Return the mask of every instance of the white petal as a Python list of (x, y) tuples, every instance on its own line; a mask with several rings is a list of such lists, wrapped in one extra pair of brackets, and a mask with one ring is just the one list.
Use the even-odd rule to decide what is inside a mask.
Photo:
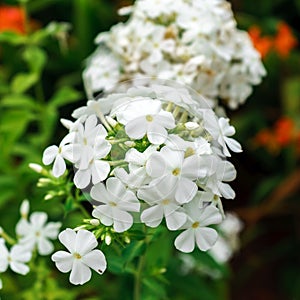
[(127, 123), (127, 124), (125, 127), (126, 134), (131, 138), (134, 139), (139, 139), (143, 138), (146, 133), (147, 127), (146, 121), (144, 115), (143, 117), (139, 117)]
[(88, 186), (91, 180), (91, 173), (90, 169), (85, 169), (87, 170), (78, 170), (75, 175), (74, 178), (74, 182), (77, 188), (82, 189)]
[(200, 227), (196, 229), (195, 237), (196, 235), (196, 242), (199, 249), (203, 251), (206, 251), (212, 247), (215, 243), (218, 237), (216, 230), (206, 227)]
[(166, 140), (168, 136), (168, 134), (165, 128), (160, 125), (156, 123), (151, 123), (148, 127), (147, 132), (147, 136), (150, 142), (155, 145), (159, 145), (163, 144)]
[(54, 176), (55, 177), (59, 177), (64, 174), (64, 173), (66, 169), (66, 165), (64, 160), (62, 156), (60, 154), (56, 156), (53, 166), (52, 172)]
[(73, 229), (68, 228), (66, 229), (60, 233), (58, 237), (61, 243), (72, 253), (74, 253), (75, 249), (75, 245), (76, 233)]
[(186, 178), (182, 177), (181, 177), (178, 182), (176, 189), (175, 198), (177, 202), (181, 204), (190, 202), (193, 199), (197, 192), (198, 188), (196, 184), (192, 181)]
[(40, 238), (38, 241), (37, 245), (38, 247), (38, 251), (40, 255), (49, 255), (52, 251), (53, 253), (54, 248), (52, 243), (48, 240), (44, 238)]
[(32, 255), (30, 250), (28, 250), (25, 246), (21, 245), (14, 245), (11, 249), (10, 256), (13, 261), (26, 262), (30, 261)]
[(155, 205), (155, 206), (148, 208), (143, 211), (141, 215), (141, 221), (150, 227), (157, 227), (161, 222), (163, 218), (163, 210), (162, 206), (158, 205)]
[(29, 222), (26, 220), (22, 218), (21, 218), (17, 224), (16, 227), (16, 231), (17, 235), (22, 236), (24, 236), (28, 234), (32, 229), (32, 228)]
[(127, 212), (121, 210), (117, 208), (116, 208), (112, 210), (113, 214), (113, 218), (114, 222), (113, 227), (116, 232), (123, 232), (127, 230), (132, 226), (133, 222), (133, 217)]
[(51, 222), (47, 224), (46, 225), (43, 230), (42, 233), (45, 237), (52, 239), (56, 239), (58, 235), (59, 230), (62, 224), (59, 222)]
[(75, 285), (82, 285), (87, 282), (91, 279), (91, 270), (84, 264), (79, 259), (75, 259), (73, 263), (73, 265), (69, 280), (70, 280), (71, 283)]
[(164, 159), (160, 153), (155, 153), (151, 155), (146, 164), (146, 170), (148, 175), (154, 178), (163, 176), (166, 170), (166, 164)]
[(55, 145), (53, 145), (49, 147), (44, 150), (42, 161), (44, 165), (48, 165), (52, 163), (53, 162), (55, 158), (58, 153), (58, 147)]
[(60, 272), (65, 273), (70, 272), (72, 268), (74, 258), (72, 254), (65, 251), (57, 251), (59, 252), (55, 252), (51, 257), (52, 261), (54, 261), (57, 268)]
[(233, 139), (232, 138), (224, 137), (224, 139), (226, 143), (230, 150), (232, 150), (234, 152), (238, 153), (242, 152), (242, 148), (240, 143)]
[(188, 253), (192, 252), (194, 250), (195, 244), (195, 235), (194, 230), (190, 228), (184, 231), (175, 239), (175, 243), (174, 244), (176, 248), (177, 249), (183, 252)]
[(12, 261), (10, 264), (10, 268), (15, 272), (22, 275), (26, 275), (30, 270), (28, 266), (23, 263), (18, 262), (16, 261)]
[(48, 218), (47, 214), (43, 212), (33, 212), (30, 217), (30, 221), (34, 229), (41, 228), (43, 227), (46, 222)]
[(106, 179), (110, 171), (110, 166), (108, 162), (107, 162), (96, 160), (93, 165), (91, 170), (92, 176), (92, 181), (94, 185)]
[(187, 215), (186, 214), (182, 212), (174, 211), (174, 212), (165, 216), (166, 220), (167, 228), (170, 230), (177, 230), (182, 226), (184, 225), (187, 219)]
[(98, 245), (98, 243), (94, 235), (94, 234), (87, 230), (79, 230), (77, 233), (76, 237), (75, 248), (75, 252), (77, 252), (82, 256), (89, 252), (93, 249)]
[(97, 273), (102, 274), (106, 269), (107, 265), (106, 260), (104, 255), (101, 250), (96, 249), (88, 253), (84, 256), (82, 258), (82, 262), (97, 272)]
[(92, 215), (94, 217), (100, 220), (100, 222), (106, 226), (111, 226), (113, 223), (112, 214), (112, 210), (111, 206), (107, 205), (99, 205), (93, 210)]
[(121, 199), (124, 195), (126, 191), (126, 189), (122, 182), (117, 178), (112, 177), (107, 180), (106, 185), (107, 190), (112, 196), (113, 194), (114, 199), (111, 199), (111, 201), (120, 201)]
[(222, 221), (222, 217), (218, 209), (215, 207), (211, 205), (210, 205), (199, 211), (202, 212), (199, 218), (200, 226), (203, 227), (213, 224), (218, 224)]
[(94, 185), (91, 190), (91, 197), (96, 200), (103, 203), (109, 203), (111, 200), (109, 194), (108, 194), (104, 184), (103, 183), (99, 183), (95, 185)]
[(230, 185), (225, 183), (219, 182), (218, 185), (219, 190), (223, 197), (227, 199), (234, 199), (235, 197), (235, 193), (233, 189), (232, 189)]

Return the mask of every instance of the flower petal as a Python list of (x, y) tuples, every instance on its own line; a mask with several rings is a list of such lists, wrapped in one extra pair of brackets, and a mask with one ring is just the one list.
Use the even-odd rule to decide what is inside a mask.
[(143, 116), (134, 119), (128, 122), (125, 127), (126, 134), (131, 138), (134, 139), (140, 139), (144, 137), (146, 133), (147, 127), (145, 116)]
[(133, 218), (128, 212), (120, 210), (121, 209), (116, 208), (114, 209), (112, 209), (113, 217), (114, 222), (113, 227), (116, 232), (123, 232), (127, 230), (132, 226), (133, 222)]
[(66, 169), (66, 164), (63, 158), (60, 154), (58, 154), (55, 159), (53, 166), (52, 172), (55, 178), (59, 177), (64, 174), (64, 173)]
[(37, 243), (38, 251), (40, 255), (49, 255), (54, 249), (53, 245), (50, 241), (45, 238), (41, 237), (38, 241)]
[(90, 169), (86, 169), (84, 170), (77, 170), (77, 171), (74, 177), (74, 182), (77, 188), (82, 189), (88, 186), (91, 180), (91, 171)]
[(84, 230), (78, 230), (76, 237), (75, 248), (75, 252), (77, 252), (82, 256), (89, 252), (93, 249), (98, 245), (98, 243), (94, 235), (94, 234), (87, 230), (82, 229)]
[(104, 255), (101, 250), (96, 249), (88, 253), (84, 256), (82, 258), (82, 262), (94, 270), (98, 273), (101, 274), (105, 271), (107, 266), (106, 259)]
[(176, 190), (175, 197), (176, 201), (181, 204), (190, 202), (193, 199), (197, 192), (198, 188), (196, 184), (192, 181), (189, 179), (182, 177), (181, 177), (178, 182)]
[(208, 226), (206, 225), (218, 224), (222, 221), (222, 217), (219, 211), (215, 206), (210, 205), (201, 210), (202, 212), (199, 218), (200, 226), (203, 227)]
[(28, 266), (23, 263), (18, 262), (16, 261), (12, 261), (10, 264), (10, 268), (16, 273), (23, 275), (26, 275), (30, 270)]
[(170, 230), (177, 230), (182, 226), (184, 225), (187, 219), (187, 215), (185, 213), (176, 211), (173, 211), (173, 213), (165, 215), (167, 228)]
[(188, 253), (192, 252), (194, 250), (195, 244), (195, 235), (194, 230), (190, 228), (184, 231), (175, 239), (175, 243), (174, 244), (176, 248), (177, 249), (183, 252)]
[(54, 261), (57, 268), (60, 272), (65, 273), (70, 272), (72, 268), (74, 258), (72, 254), (65, 251), (57, 251), (59, 252), (55, 252), (51, 257), (52, 261)]
[(58, 149), (59, 149), (56, 145), (52, 145), (45, 149), (45, 152), (44, 150), (42, 161), (44, 165), (48, 165), (52, 163), (57, 155), (58, 153)]
[(73, 263), (72, 270), (69, 279), (72, 284), (77, 285), (82, 285), (87, 282), (91, 279), (91, 271), (89, 267), (84, 264), (81, 260), (77, 259), (75, 259)]
[(160, 205), (156, 205), (154, 206), (153, 206), (144, 210), (141, 215), (141, 221), (150, 227), (157, 227), (161, 222), (163, 218), (163, 207)]
[(196, 229), (195, 237), (196, 235), (196, 241), (198, 248), (202, 251), (206, 251), (212, 247), (215, 243), (217, 240), (218, 236), (217, 232), (214, 229), (206, 227), (200, 227)]
[(69, 252), (74, 253), (75, 249), (75, 245), (76, 233), (73, 229), (68, 228), (66, 229), (60, 233), (58, 237), (60, 241), (69, 251)]

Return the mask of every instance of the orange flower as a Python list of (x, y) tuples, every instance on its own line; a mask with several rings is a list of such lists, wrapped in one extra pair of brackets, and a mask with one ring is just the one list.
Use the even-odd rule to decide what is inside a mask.
[(276, 50), (281, 57), (286, 58), (289, 54), (292, 49), (297, 45), (297, 40), (293, 34), (290, 27), (285, 23), (281, 21), (278, 25), (278, 32), (274, 40), (274, 46)]
[(19, 7), (2, 5), (1, 7), (0, 5), (0, 32), (9, 31), (18, 32), (16, 33), (24, 34), (25, 32), (25, 15), (24, 11), (20, 8)]
[(287, 117), (282, 117), (282, 118), (278, 120), (275, 124), (274, 128), (274, 132), (276, 139), (277, 143), (282, 147), (286, 146), (293, 142), (295, 137), (295, 125), (293, 121), (293, 120)]
[(254, 25), (255, 26), (250, 27), (248, 31), (250, 37), (254, 45), (254, 46), (261, 55), (262, 58), (264, 58), (270, 51), (273, 45), (273, 42), (271, 37), (267, 36), (262, 37), (261, 34), (261, 30), (258, 26)]

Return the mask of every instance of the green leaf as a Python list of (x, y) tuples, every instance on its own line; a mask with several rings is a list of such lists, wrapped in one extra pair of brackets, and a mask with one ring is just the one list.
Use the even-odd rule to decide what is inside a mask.
[(289, 78), (283, 83), (282, 92), (282, 97), (283, 101), (282, 102), (285, 113), (286, 114), (292, 117), (294, 116), (296, 119), (299, 115), (300, 111), (300, 77), (292, 77), (294, 78)]
[(27, 63), (31, 72), (34, 73), (41, 73), (45, 65), (47, 59), (47, 55), (45, 51), (40, 48), (36, 46), (30, 46), (25, 49), (23, 53), (23, 58)]
[(141, 255), (145, 252), (146, 246), (145, 242), (143, 241), (133, 241), (123, 250), (122, 255), (123, 260), (124, 258), (124, 263), (128, 263), (132, 261), (135, 257), (137, 257)]
[(13, 32), (5, 31), (7, 32), (1, 32), (0, 35), (0, 42), (3, 42), (8, 43), (14, 45), (22, 45), (26, 43), (27, 39), (27, 37)]
[(76, 101), (80, 99), (82, 95), (82, 94), (71, 87), (67, 86), (65, 87), (63, 87), (56, 92), (50, 100), (50, 106), (57, 108), (62, 106)]
[(11, 87), (13, 92), (16, 93), (22, 93), (28, 90), (29, 89), (38, 81), (39, 77), (36, 73), (19, 73), (13, 78)]
[(36, 110), (37, 106), (37, 103), (35, 103), (35, 99), (29, 96), (21, 94), (11, 94), (2, 98), (0, 102), (0, 106), (4, 107), (17, 108), (27, 108), (33, 111)]

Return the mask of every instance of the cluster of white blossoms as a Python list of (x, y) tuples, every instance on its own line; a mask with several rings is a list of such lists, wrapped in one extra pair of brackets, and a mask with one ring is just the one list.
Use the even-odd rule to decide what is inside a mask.
[[(154, 84), (146, 87), (142, 86), (131, 87), (125, 92), (111, 94), (97, 100), (89, 100), (86, 106), (76, 109), (72, 115), (76, 121), (61, 120), (70, 131), (59, 146), (50, 146), (44, 151), (43, 162), (47, 165), (53, 163), (52, 175), (59, 177), (66, 172), (66, 161), (73, 165), (75, 174), (73, 180), (76, 187), (91, 195), (93, 207), (93, 224), (111, 227), (114, 232), (121, 233), (129, 230), (136, 221), (154, 229), (162, 223), (171, 231), (181, 231), (175, 240), (175, 247), (182, 252), (192, 252), (196, 246), (203, 251), (210, 249), (218, 238), (217, 231), (210, 226), (221, 222), (223, 213), (221, 198), (233, 199), (236, 195), (228, 183), (236, 178), (236, 171), (232, 163), (225, 159), (231, 155), (229, 150), (236, 152), (242, 152), (240, 144), (231, 137), (235, 132), (234, 127), (229, 124), (229, 120), (215, 115), (203, 98), (182, 87), (176, 87)], [(98, 243), (92, 233), (86, 230), (75, 231), (68, 229), (58, 237), (70, 252), (57, 252), (52, 258), (61, 272), (71, 272), (70, 281), (75, 284), (82, 284), (89, 280), (91, 275), (89, 267), (102, 274), (106, 266), (106, 262), (102, 252), (94, 249)]]
[[(62, 223), (58, 222), (47, 222), (48, 215), (44, 212), (34, 212), (29, 216), (29, 200), (24, 200), (21, 205), (20, 210), (21, 218), (18, 222), (15, 229), (17, 238), (17, 242), (4, 232), (3, 228), (0, 227), (0, 273), (4, 272), (9, 268), (14, 272), (25, 276), (30, 270), (29, 266), (27, 264), (31, 259), (34, 251), (43, 256), (48, 255), (53, 252), (54, 248), (52, 242), (49, 240), (56, 240)], [(6, 243), (7, 242), (13, 246), (9, 249), (7, 248)], [(2, 282), (0, 278), (0, 290), (2, 287)]]
[(223, 104), (231, 109), (235, 109), (246, 101), (252, 91), (252, 86), (259, 84), (266, 72), (262, 64), (260, 55), (254, 48), (247, 32), (237, 29), (235, 20), (229, 2), (225, 0), (136, 0), (133, 6), (121, 9), (121, 14), (132, 14), (126, 23), (120, 23), (112, 27), (109, 32), (100, 33), (96, 39), (98, 47), (88, 60), (83, 76), (86, 89), (89, 97), (96, 92), (113, 90), (120, 82), (148, 77), (149, 78), (175, 80), (192, 88), (210, 100), (212, 105), (218, 105)]

